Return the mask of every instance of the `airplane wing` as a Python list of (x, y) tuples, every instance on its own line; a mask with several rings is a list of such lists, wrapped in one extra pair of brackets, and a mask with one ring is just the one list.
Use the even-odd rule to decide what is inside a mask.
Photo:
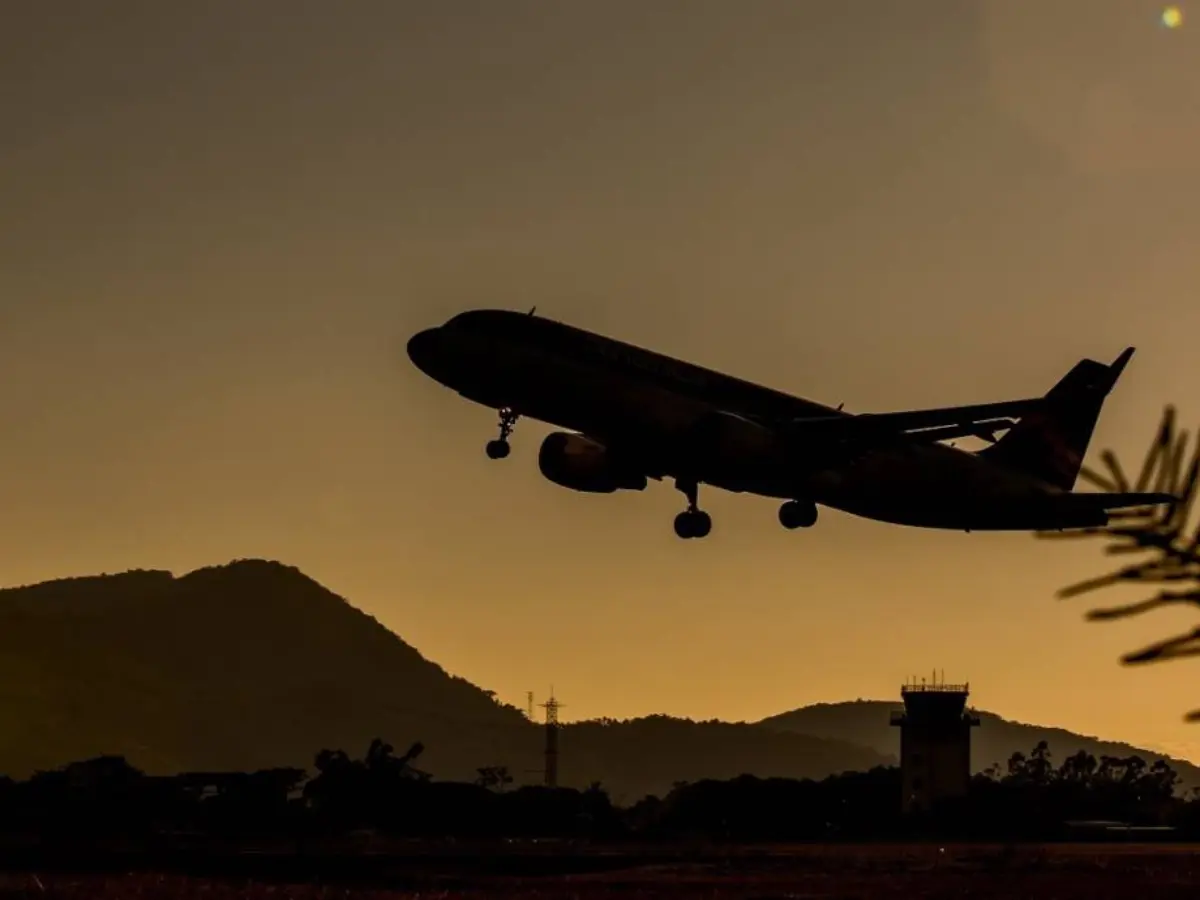
[(1044, 398), (1037, 398), (993, 403), (885, 413), (871, 413), (796, 419), (789, 421), (785, 427), (790, 435), (797, 438), (822, 442), (860, 441), (901, 437), (939, 441), (955, 437), (976, 436), (991, 440), (991, 432), (1013, 426), (1015, 418), (1026, 415), (1046, 405)]

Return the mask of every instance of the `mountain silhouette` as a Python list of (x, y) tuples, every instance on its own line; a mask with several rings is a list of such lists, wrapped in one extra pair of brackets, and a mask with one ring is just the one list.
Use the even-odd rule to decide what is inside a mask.
[(290, 566), (248, 560), (195, 571), (180, 578), (162, 570), (60, 580), (0, 592), (0, 659), (4, 659), (3, 716), (11, 724), (0, 746), (0, 767), (12, 775), (101, 753), (120, 754), (152, 773), (196, 769), (243, 769), (312, 762), (314, 754), (326, 745), (360, 753), (381, 730), (394, 734), (393, 743), (422, 739), (430, 762), (457, 772), (504, 746), (495, 736), (519, 734), (527, 724), (520, 711), (496, 703), (487, 693), (428, 661), (378, 623)]
[[(1081, 750), (1098, 758), (1105, 756), (1122, 758), (1138, 755), (1150, 763), (1165, 759), (1177, 773), (1184, 788), (1200, 787), (1200, 768), (1189, 762), (1126, 744), (1077, 734), (1064, 729), (1014, 722), (992, 713), (974, 709), (981, 726), (972, 730), (972, 769), (977, 773), (996, 763), (1004, 770), (1009, 758), (1016, 752), (1027, 754), (1040, 741), (1046, 742), (1056, 763)], [(901, 701), (858, 700), (845, 702), (816, 704), (766, 718), (755, 724), (787, 732), (850, 742), (885, 753), (897, 754), (899, 729), (889, 725), (891, 711), (904, 709)]]
[[(506, 765), (519, 783), (537, 781), (542, 762), (543, 730), (514, 707), (497, 702), (493, 694), (443, 670), (369, 616), (291, 566), (260, 560), (240, 560), (182, 575), (154, 570), (65, 579), (0, 591), (0, 747), (0, 772), (16, 777), (101, 755), (120, 755), (148, 773), (255, 769), (282, 766), (311, 767), (319, 749), (340, 749), (359, 757), (377, 736), (399, 747), (422, 741), (421, 768), (443, 779), (474, 779), (480, 767)], [(617, 798), (636, 800), (645, 794), (666, 792), (676, 781), (731, 777), (745, 772), (792, 777), (815, 777), (887, 763), (892, 755), (840, 741), (743, 724), (692, 721), (657, 716), (620, 722), (606, 720), (567, 725), (561, 733), (560, 783), (577, 787), (600, 781)]]
[(895, 763), (895, 752), (881, 752), (837, 738), (820, 737), (771, 729), (750, 724), (710, 720), (701, 722), (660, 715), (621, 721), (597, 720), (572, 723), (563, 729), (560, 745), (564, 782), (580, 786), (589, 782), (586, 772), (595, 772), (616, 803), (631, 803), (651, 794), (663, 795), (677, 782), (693, 782), (705, 779), (730, 779), (745, 774), (799, 778), (819, 778), (848, 771), (859, 771)]

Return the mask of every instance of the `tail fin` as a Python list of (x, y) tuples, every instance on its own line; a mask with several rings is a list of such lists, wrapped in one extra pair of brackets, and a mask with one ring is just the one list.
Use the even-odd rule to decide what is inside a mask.
[(1021, 418), (1000, 440), (977, 453), (982, 458), (1068, 492), (1073, 488), (1105, 400), (1135, 351), (1130, 346), (1110, 366), (1088, 359), (1080, 360), (1045, 396), (1046, 408)]

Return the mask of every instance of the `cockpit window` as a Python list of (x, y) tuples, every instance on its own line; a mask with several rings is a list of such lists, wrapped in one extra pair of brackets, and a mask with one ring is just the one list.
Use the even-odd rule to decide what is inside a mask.
[(446, 323), (446, 327), (454, 330), (475, 331), (496, 334), (510, 333), (519, 318), (519, 314), (504, 310), (472, 310), (456, 315)]
[(556, 335), (561, 340), (561, 327), (548, 320), (522, 313), (505, 310), (473, 310), (456, 315), (445, 324), (448, 329), (459, 330), (500, 337), (511, 337), (536, 342)]
[(485, 310), (472, 310), (456, 315), (446, 322), (446, 327), (453, 330), (481, 330), (493, 325), (499, 311)]

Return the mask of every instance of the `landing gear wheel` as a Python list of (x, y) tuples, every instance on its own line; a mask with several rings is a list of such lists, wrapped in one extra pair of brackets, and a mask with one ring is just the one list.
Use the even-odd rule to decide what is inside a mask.
[(685, 494), (688, 500), (688, 509), (678, 515), (673, 522), (676, 535), (682, 539), (693, 539), (704, 538), (710, 534), (712, 527), (712, 521), (709, 514), (699, 509), (697, 500), (698, 490), (698, 484), (694, 481), (680, 479), (676, 481), (676, 487)]
[(783, 504), (779, 510), (779, 522), (785, 528), (791, 530), (811, 527), (817, 522), (818, 511), (815, 503), (795, 500)]
[(486, 447), (487, 456), (494, 461), (507, 458), (511, 451), (509, 439), (520, 416), (510, 408), (505, 407), (499, 410), (500, 422), (500, 433), (498, 438), (489, 442)]
[(674, 527), (677, 536), (683, 539), (697, 539), (706, 537), (711, 532), (712, 524), (711, 517), (706, 512), (698, 511), (686, 511), (681, 513), (675, 518)]

